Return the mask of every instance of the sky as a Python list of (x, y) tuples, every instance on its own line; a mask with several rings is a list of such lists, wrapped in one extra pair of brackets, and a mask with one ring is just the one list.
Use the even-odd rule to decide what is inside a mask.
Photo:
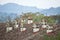
[(45, 8), (56, 7), (60, 7), (60, 0), (0, 0), (0, 4), (2, 5), (8, 3), (14, 3), (25, 6), (30, 6), (40, 8), (47, 9)]

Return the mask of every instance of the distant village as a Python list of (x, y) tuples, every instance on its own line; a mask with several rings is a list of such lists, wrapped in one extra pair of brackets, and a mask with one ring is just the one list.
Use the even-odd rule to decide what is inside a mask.
[[(44, 36), (45, 35), (51, 36), (52, 35), (55, 36), (56, 35), (56, 31), (60, 29), (60, 24), (59, 23), (60, 23), (60, 16), (57, 16), (58, 15), (46, 16), (37, 12), (37, 13), (34, 13), (34, 14), (33, 13), (24, 13), (24, 14), (20, 15), (20, 17), (17, 17), (13, 21), (9, 18), (7, 19), (7, 22), (4, 23), (0, 23), (0, 34), (1, 35), (0, 38), (1, 40), (20, 40), (21, 39), (21, 40), (39, 40), (39, 39), (43, 40), (42, 38), (39, 38), (40, 37)], [(38, 36), (38, 39), (37, 38), (34, 38), (36, 35), (42, 35), (42, 36)], [(34, 39), (33, 39), (34, 38)]]

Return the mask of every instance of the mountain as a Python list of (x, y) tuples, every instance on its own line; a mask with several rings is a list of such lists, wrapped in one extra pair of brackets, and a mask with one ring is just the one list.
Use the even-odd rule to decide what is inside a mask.
[(50, 15), (48, 16), (53, 15), (57, 15), (58, 14), (59, 16), (60, 12), (60, 7), (55, 8), (51, 7), (52, 8), (42, 10), (41, 13), (45, 14), (46, 15)]
[(51, 15), (60, 14), (60, 7), (55, 7), (57, 8), (52, 7), (48, 9), (39, 9), (35, 7), (25, 6), (20, 5), (13, 3), (6, 3), (8, 4), (0, 5), (0, 12), (12, 13), (21, 14), (23, 13), (21, 12), (25, 13), (23, 12), (40, 12), (46, 15), (47, 13), (47, 15)]
[(49, 15), (53, 15), (58, 13), (59, 15), (60, 13), (60, 7), (54, 8), (52, 7), (48, 9), (39, 9), (35, 7), (24, 6), (13, 3), (6, 3), (8, 4), (0, 5), (0, 12), (13, 13), (21, 14), (23, 12), (40, 12), (46, 15), (46, 14)]
[(28, 12), (36, 12), (41, 11), (41, 10), (35, 7), (31, 7), (19, 5), (14, 3), (7, 3), (9, 4), (2, 5), (0, 8), (0, 12), (4, 12), (11, 13), (17, 13)]
[(17, 17), (17, 14), (13, 13), (8, 13), (0, 12), (0, 22), (6, 22), (8, 19), (9, 17), (12, 21), (13, 20)]

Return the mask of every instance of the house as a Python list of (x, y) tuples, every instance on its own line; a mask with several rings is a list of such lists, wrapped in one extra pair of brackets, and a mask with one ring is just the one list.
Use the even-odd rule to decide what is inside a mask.
[(25, 24), (29, 24), (33, 23), (33, 19), (31, 15), (27, 15), (25, 16), (24, 14), (22, 17), (21, 15), (20, 22), (23, 22)]
[(17, 21), (15, 19), (14, 26), (15, 29), (19, 27), (19, 25)]
[(6, 30), (6, 32), (8, 32), (14, 29), (12, 28), (14, 27), (7, 27)]
[(36, 33), (41, 29), (34, 23), (32, 27), (33, 27), (33, 33)]
[(44, 19), (42, 19), (41, 25), (42, 23), (42, 27), (44, 30), (47, 26), (46, 23)]
[(29, 16), (28, 19), (28, 24), (34, 23), (33, 22), (33, 21), (31, 16)]
[(25, 20), (21, 19), (20, 30), (21, 32), (25, 32), (26, 30), (26, 28), (24, 26), (24, 21)]

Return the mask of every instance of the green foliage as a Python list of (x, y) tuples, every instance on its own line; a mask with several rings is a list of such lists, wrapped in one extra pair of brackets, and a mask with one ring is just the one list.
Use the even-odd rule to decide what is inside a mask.
[(56, 36), (51, 36), (53, 35), (47, 36), (49, 35), (44, 35), (44, 40), (60, 40), (60, 32), (58, 32)]
[(38, 12), (34, 13), (30, 12), (27, 13), (23, 13), (22, 16), (24, 16), (24, 19), (27, 19), (29, 16), (32, 17), (33, 21), (35, 22), (39, 22), (44, 18), (46, 20), (48, 21), (46, 22), (51, 24), (55, 23), (55, 19), (47, 16), (45, 16), (42, 14)]
[(56, 20), (53, 18), (49, 17), (45, 17), (45, 20), (47, 20), (47, 23), (52, 24), (54, 24)]
[(53, 23), (51, 24), (55, 23), (55, 20), (53, 18), (48, 18), (48, 23)]
[(34, 13), (30, 12), (28, 13), (24, 13), (23, 15), (27, 20), (28, 16), (31, 16), (34, 22), (40, 22), (41, 20), (44, 16), (44, 15), (38, 12)]

